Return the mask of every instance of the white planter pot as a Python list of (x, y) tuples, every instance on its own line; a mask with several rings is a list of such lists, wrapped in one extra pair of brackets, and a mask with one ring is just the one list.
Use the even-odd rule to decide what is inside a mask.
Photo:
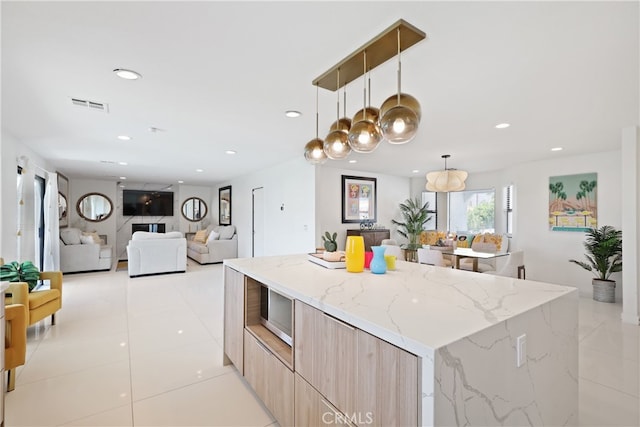
[(615, 302), (615, 288), (616, 282), (611, 280), (604, 280), (592, 278), (593, 294), (593, 299), (600, 302), (613, 303)]

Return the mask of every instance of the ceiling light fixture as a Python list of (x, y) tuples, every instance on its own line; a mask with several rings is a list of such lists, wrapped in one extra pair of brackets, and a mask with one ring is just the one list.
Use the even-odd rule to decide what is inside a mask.
[(419, 173), (419, 170), (418, 169), (414, 169), (413, 171), (412, 169), (412, 173)]
[(550, 151), (558, 152), (556, 151), (561, 151), (564, 149), (561, 147), (555, 147), (550, 149), (552, 150)]
[(356, 113), (353, 118), (353, 125), (348, 134), (348, 138), (349, 144), (354, 151), (360, 153), (369, 153), (375, 150), (383, 138), (382, 131), (378, 125), (379, 109), (370, 107), (370, 79), (369, 82), (369, 107), (367, 107), (367, 81), (366, 77), (367, 69), (367, 53), (365, 49), (363, 53), (363, 79), (364, 85), (363, 104), (363, 108)]
[(195, 170), (196, 172), (200, 173), (204, 172), (204, 170), (199, 168)]
[[(338, 160), (346, 158), (350, 154), (351, 150), (348, 138), (348, 132), (351, 124), (351, 120), (346, 118), (340, 118), (340, 100), (339, 91), (337, 91), (337, 119), (332, 126), (329, 134), (325, 138), (323, 149), (328, 158), (334, 160)], [(340, 87), (340, 71), (338, 68), (337, 77), (337, 86)]]
[(322, 164), (328, 160), (323, 148), (324, 146), (324, 141), (318, 137), (319, 116), (318, 109), (318, 87), (316, 84), (316, 137), (310, 141), (305, 145), (304, 156), (306, 160), (312, 164)]
[(351, 159), (353, 160), (349, 160), (349, 163), (353, 164), (358, 162), (356, 161), (358, 160)]
[[(385, 138), (392, 144), (403, 144), (412, 140), (415, 136), (417, 132), (420, 119), (418, 112), (420, 109), (418, 101), (410, 95), (404, 93), (405, 104), (401, 103), (402, 98), (401, 87), (401, 43), (400, 28), (397, 31), (398, 68), (397, 73), (397, 88), (396, 105), (385, 112), (383, 114), (380, 120), (380, 127)], [(394, 97), (390, 97), (385, 103), (389, 102)], [(418, 105), (412, 108), (408, 105)]]
[(123, 79), (130, 80), (136, 80), (142, 78), (142, 75), (135, 71), (121, 68), (117, 68), (112, 71), (119, 77)]
[(303, 114), (299, 111), (293, 110), (288, 110), (285, 112), (285, 116), (291, 118), (296, 118), (301, 116)]
[(504, 129), (510, 127), (510, 124), (508, 123), (501, 123), (497, 125), (496, 124), (495, 128), (500, 129)]
[(439, 192), (447, 192), (460, 191), (465, 189), (465, 181), (468, 175), (467, 171), (463, 171), (447, 168), (447, 159), (451, 156), (447, 154), (441, 156), (445, 162), (445, 166), (444, 170), (426, 173), (427, 182), (425, 190)]
[(237, 152), (234, 150), (227, 150), (226, 149), (225, 154), (232, 155), (236, 154)]
[(126, 166), (129, 164), (126, 162), (119, 162), (119, 165)]
[(179, 180), (178, 182), (179, 184), (183, 184), (185, 182), (183, 180)]
[[(341, 87), (345, 85), (345, 111), (346, 109), (346, 85), (361, 76), (365, 76), (365, 87), (364, 108), (353, 116), (353, 129), (347, 137), (348, 146), (345, 147), (340, 133), (335, 131), (349, 132), (352, 124), (342, 123), (340, 118), (331, 126), (331, 132), (325, 140), (323, 145), (326, 156), (331, 159), (341, 159), (346, 157), (351, 150), (363, 153), (371, 152), (375, 149), (378, 129), (391, 144), (400, 144), (408, 142), (415, 137), (421, 117), (420, 103), (412, 96), (401, 93), (401, 68), (400, 53), (427, 37), (425, 33), (403, 20), (399, 20), (391, 26), (317, 78), (312, 83), (318, 87), (338, 92)], [(371, 97), (370, 78), (367, 85), (367, 73), (379, 65), (398, 55), (398, 92), (388, 99), (379, 110), (371, 107)], [(318, 164), (316, 160), (309, 156), (311, 141), (305, 147), (305, 157), (311, 164)]]
[(124, 180), (128, 179), (127, 178), (123, 176), (120, 176), (119, 179)]
[(117, 139), (125, 141), (128, 141), (132, 139), (130, 136), (124, 135), (121, 135), (117, 136)]

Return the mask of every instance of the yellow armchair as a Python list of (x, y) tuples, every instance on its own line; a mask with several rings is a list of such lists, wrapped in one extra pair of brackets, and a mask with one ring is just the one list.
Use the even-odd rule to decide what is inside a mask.
[(25, 306), (21, 304), (12, 304), (5, 306), (5, 319), (6, 323), (5, 338), (5, 358), (4, 367), (8, 374), (7, 391), (12, 391), (15, 387), (15, 368), (24, 364), (26, 359), (26, 348), (27, 310)]
[(50, 280), (50, 289), (33, 291), (29, 294), (27, 283), (21, 282), (11, 282), (6, 292), (12, 295), (5, 298), (5, 304), (23, 304), (27, 309), (27, 325), (32, 325), (50, 315), (52, 325), (55, 325), (55, 313), (62, 307), (62, 272), (58, 271), (51, 272), (40, 272), (40, 280)]

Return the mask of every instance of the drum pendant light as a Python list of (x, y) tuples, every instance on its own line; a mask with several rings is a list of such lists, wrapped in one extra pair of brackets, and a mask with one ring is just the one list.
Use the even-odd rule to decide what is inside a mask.
[[(323, 148), (326, 155), (329, 159), (336, 160), (344, 159), (350, 154), (351, 150), (348, 141), (348, 130), (340, 129), (340, 100), (339, 91), (338, 89), (337, 106), (337, 112), (336, 129), (331, 131), (326, 137), (325, 139)], [(338, 87), (340, 87), (340, 70), (338, 70), (337, 77), (338, 83)]]
[(321, 164), (326, 163), (327, 157), (324, 151), (324, 141), (318, 137), (319, 114), (318, 111), (318, 85), (316, 85), (316, 137), (307, 143), (305, 146), (304, 156), (307, 161), (312, 164)]
[[(367, 71), (367, 59), (366, 50), (363, 52), (364, 62), (363, 78), (364, 84), (363, 108), (356, 113), (353, 118), (354, 123), (348, 135), (349, 144), (354, 151), (360, 153), (368, 153), (372, 152), (376, 149), (383, 138), (382, 131), (377, 124), (379, 111), (375, 108), (367, 107), (367, 81), (366, 77)], [(369, 78), (369, 87), (368, 93), (370, 106), (370, 99), (371, 91)]]
[[(412, 140), (415, 136), (417, 132), (420, 119), (419, 114), (419, 108), (417, 108), (418, 112), (414, 109), (402, 104), (401, 81), (401, 59), (400, 29), (397, 30), (397, 53), (398, 59), (397, 82), (397, 86), (396, 105), (385, 111), (380, 121), (380, 127), (386, 140), (392, 144), (403, 144)], [(404, 98), (412, 103), (419, 103), (414, 98), (404, 94)]]

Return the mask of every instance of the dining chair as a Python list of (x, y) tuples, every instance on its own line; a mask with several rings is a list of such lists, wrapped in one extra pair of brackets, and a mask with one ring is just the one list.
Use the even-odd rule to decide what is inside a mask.
[(442, 252), (425, 248), (419, 248), (417, 251), (419, 263), (443, 267), (452, 267), (452, 263), (444, 258)]
[(487, 271), (484, 273), (507, 277), (511, 277), (521, 279), (525, 279), (524, 252), (522, 251), (515, 251), (511, 252), (506, 263), (500, 270), (496, 271)]
[(403, 261), (405, 260), (403, 251), (402, 250), (399, 245), (383, 244), (379, 245), (386, 248), (385, 249), (384, 255), (395, 255), (397, 260), (401, 260)]

